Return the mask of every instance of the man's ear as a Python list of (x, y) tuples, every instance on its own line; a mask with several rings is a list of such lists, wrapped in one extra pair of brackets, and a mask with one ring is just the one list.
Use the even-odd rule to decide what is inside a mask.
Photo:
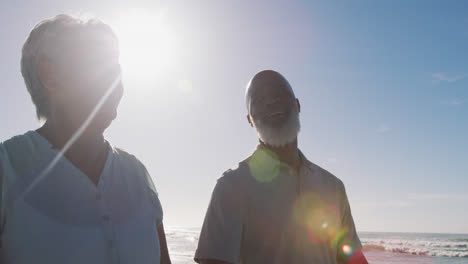
[(251, 127), (253, 127), (253, 123), (252, 122), (249, 114), (247, 114), (247, 117), (246, 115), (249, 125), (250, 123)]
[(39, 63), (39, 70), (38, 68), (39, 77), (40, 81), (45, 89), (50, 93), (52, 93), (58, 89), (57, 73), (57, 69), (55, 65), (51, 60), (47, 59), (42, 59)]
[(299, 99), (297, 97), (296, 100), (298, 108), (298, 112), (300, 112), (301, 108)]

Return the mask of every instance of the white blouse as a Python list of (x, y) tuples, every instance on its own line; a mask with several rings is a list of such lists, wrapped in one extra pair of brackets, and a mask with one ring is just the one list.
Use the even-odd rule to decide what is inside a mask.
[(162, 221), (163, 214), (160, 202), (151, 179), (143, 164), (133, 156), (117, 148), (111, 147), (103, 170), (97, 185), (63, 156), (51, 170), (34, 185), (29, 186), (34, 180), (50, 163), (59, 154), (47, 140), (35, 131), (30, 131), (25, 134), (0, 143), (0, 194), (1, 216), (0, 237), (1, 241), (0, 256), (0, 263), (140, 263), (160, 263), (160, 253), (157, 227)]

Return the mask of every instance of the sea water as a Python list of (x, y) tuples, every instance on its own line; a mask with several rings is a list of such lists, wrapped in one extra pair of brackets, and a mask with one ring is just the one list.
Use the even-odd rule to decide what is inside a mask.
[[(364, 247), (364, 253), (370, 264), (468, 264), (468, 234), (440, 234), (416, 233), (360, 232), (359, 236)], [(178, 228), (172, 227), (166, 229), (166, 233), (170, 255), (173, 264), (181, 264), (194, 263), (193, 258), (196, 248), (200, 231), (200, 228)]]
[(442, 234), (420, 233), (394, 233), (372, 232), (360, 232), (359, 236), (364, 247), (366, 256), (375, 263), (412, 263), (445, 264), (468, 264), (468, 234)]

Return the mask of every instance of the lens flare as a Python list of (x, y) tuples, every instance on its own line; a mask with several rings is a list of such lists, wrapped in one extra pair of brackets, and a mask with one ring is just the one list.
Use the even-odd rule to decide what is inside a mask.
[(323, 228), (321, 229), (326, 229), (328, 227), (328, 223), (326, 222), (324, 222), (321, 227)]
[(342, 250), (344, 254), (348, 256), (352, 255), (353, 251), (352, 247), (346, 244), (342, 246)]
[(337, 207), (333, 204), (331, 204), (322, 199), (318, 193), (311, 192), (303, 195), (295, 202), (294, 209), (294, 217), (296, 224), (302, 226), (306, 229), (310, 243), (315, 244), (333, 241), (338, 232), (339, 226), (339, 216)]
[(255, 151), (249, 159), (248, 164), (251, 174), (255, 179), (256, 181), (264, 183), (270, 182), (274, 180), (278, 175), (280, 171), (281, 163), (274, 152), (263, 148), (259, 148), (259, 149)]
[(341, 240), (348, 234), (348, 229), (346, 228), (341, 228), (335, 235), (332, 241), (331, 242), (331, 247), (336, 247)]

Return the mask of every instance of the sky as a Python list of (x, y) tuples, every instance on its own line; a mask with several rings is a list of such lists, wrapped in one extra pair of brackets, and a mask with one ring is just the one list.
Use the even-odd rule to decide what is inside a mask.
[(153, 179), (163, 206), (165, 226), (182, 227), (200, 227), (216, 180), (226, 171), (251, 154), (258, 142), (255, 131), (247, 124), (244, 97), (245, 85), (256, 72), (266, 69), (276, 69), (288, 79), (301, 103), (301, 131), (299, 135), (299, 147), (309, 160), (331, 172), (344, 182), (358, 231), (454, 233), (468, 233), (468, 63), (468, 3), (464, 1), (167, 1), (84, 0), (80, 1), (17, 1), (0, 1), (0, 33), (2, 37), (0, 53), (0, 142), (39, 127), (33, 104), (23, 82), (19, 64), (22, 46), (32, 27), (41, 20), (61, 13), (100, 18), (113, 27), (119, 37), (125, 92), (117, 118), (104, 134), (109, 141), (135, 155), (145, 164)]

